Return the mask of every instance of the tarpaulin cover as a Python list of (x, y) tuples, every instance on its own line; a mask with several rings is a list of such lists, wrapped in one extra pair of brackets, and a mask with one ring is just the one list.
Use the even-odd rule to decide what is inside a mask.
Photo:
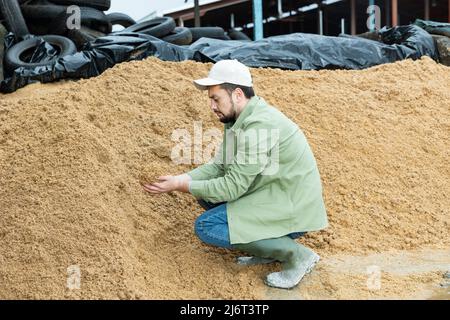
[(198, 53), (202, 61), (217, 61), (225, 59), (236, 59), (248, 66), (255, 67), (270, 67), (296, 70), (341, 69), (362, 69), (381, 64), (409, 58), (416, 59), (424, 55), (436, 58), (436, 49), (432, 37), (422, 29), (412, 25), (380, 30), (380, 35), (384, 43), (357, 37), (348, 36), (342, 37), (330, 37), (311, 34), (298, 33), (272, 37), (253, 42), (227, 41), (203, 38), (191, 45), (190, 49)]
[(450, 37), (450, 23), (439, 22), (420, 20), (422, 19), (416, 19), (416, 20), (413, 25), (416, 25), (422, 28), (428, 32), (428, 33)]
[[(409, 58), (416, 59), (424, 55), (437, 59), (436, 49), (432, 38), (426, 31), (414, 25), (410, 25), (380, 30), (382, 42), (374, 41), (352, 36), (334, 37), (297, 33), (266, 38), (258, 41), (232, 41), (202, 38), (189, 46), (177, 46), (144, 34), (132, 33), (115, 33), (99, 38), (85, 46), (84, 50), (75, 54), (58, 59), (54, 65), (29, 69), (22, 67), (18, 68), (11, 74), (6, 74), (0, 85), (0, 92), (12, 92), (32, 82), (49, 82), (65, 78), (79, 79), (96, 76), (117, 63), (126, 61), (143, 59), (149, 56), (154, 56), (162, 60), (173, 61), (193, 60), (203, 62), (215, 62), (225, 59), (236, 59), (250, 67), (269, 67), (294, 70), (345, 69), (362, 69), (381, 64)], [(6, 46), (10, 48), (12, 37), (7, 37)], [(46, 56), (41, 52), (35, 52), (34, 57)], [(36, 50), (48, 50), (48, 47), (41, 46)]]
[[(118, 63), (133, 60), (140, 60), (150, 56), (155, 56), (163, 60), (178, 61), (192, 59), (192, 55), (190, 51), (168, 43), (148, 35), (136, 33), (128, 33), (119, 35), (101, 37), (86, 45), (84, 50), (71, 55), (59, 59), (51, 66), (44, 66), (32, 68), (26, 68), (22, 67), (18, 68), (11, 74), (6, 74), (5, 80), (0, 83), (0, 91), (6, 93), (12, 92), (28, 84), (35, 82), (50, 82), (66, 78), (76, 79), (93, 77), (98, 75)], [(6, 38), (6, 47), (10, 47), (12, 44), (10, 40), (14, 38), (11, 35)], [(33, 54), (36, 56), (43, 52)], [(42, 49), (41, 45), (37, 50)]]

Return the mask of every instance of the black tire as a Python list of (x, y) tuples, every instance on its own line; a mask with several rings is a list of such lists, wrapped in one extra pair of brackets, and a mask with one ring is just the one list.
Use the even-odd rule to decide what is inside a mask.
[(126, 28), (136, 24), (136, 21), (129, 16), (125, 14), (121, 13), (109, 13), (111, 14), (107, 14), (106, 16), (108, 20), (111, 25), (120, 25)]
[(69, 30), (67, 37), (73, 41), (77, 47), (78, 50), (82, 49), (86, 43), (93, 41), (97, 38), (100, 37), (105, 36), (105, 34), (95, 30), (89, 28), (82, 25), (81, 29), (77, 29)]
[(4, 78), (3, 65), (4, 49), (4, 41), (6, 34), (7, 36), (7, 31), (5, 27), (0, 23), (0, 80), (1, 82)]
[(53, 3), (57, 4), (70, 6), (71, 5), (77, 5), (83, 7), (89, 7), (97, 9), (101, 11), (106, 11), (110, 9), (111, 5), (111, 1), (109, 0), (49, 0)]
[[(81, 25), (86, 26), (94, 30), (97, 30), (103, 33), (110, 33), (112, 30), (112, 26), (106, 16), (103, 12), (93, 8), (87, 7), (80, 7), (81, 19)], [(52, 34), (65, 35), (69, 30), (67, 24), (68, 19), (72, 14), (65, 10), (54, 18), (54, 22), (50, 25), (49, 29)]]
[(27, 24), (30, 34), (35, 35), (46, 35), (50, 33), (49, 30), (49, 26), (46, 24), (41, 23), (29, 20), (27, 20)]
[[(19, 5), (21, 5), (26, 2), (33, 1), (31, 0), (18, 0)], [(3, 20), (4, 19), (1, 9), (0, 10), (0, 20)], [(1, 24), (3, 22), (1, 21), (0, 21)]]
[(48, 4), (26, 4), (21, 7), (23, 15), (28, 21), (30, 20), (34, 22), (37, 21), (41, 21), (48, 24), (48, 20), (52, 21), (59, 15), (66, 11), (67, 7), (63, 6)]
[(29, 31), (17, 0), (0, 0), (0, 9), (2, 13), (8, 27), (7, 29), (15, 35), (16, 39), (24, 38), (29, 35)]
[(228, 32), (228, 36), (233, 40), (241, 40), (246, 41), (250, 41), (253, 40), (244, 33), (240, 31), (232, 29), (231, 28)]
[(193, 39), (191, 40), (194, 42), (203, 37), (218, 39), (225, 40), (229, 40), (229, 37), (226, 36), (223, 28), (217, 27), (192, 27), (194, 28), (189, 28), (192, 34)]
[[(147, 40), (152, 41), (157, 41), (161, 40), (153, 36), (147, 34), (131, 32), (118, 32), (111, 34), (115, 39), (114, 43), (121, 44), (117, 37), (121, 37), (126, 38), (128, 37), (133, 38), (138, 38)], [(127, 43), (128, 39), (127, 41), (126, 39), (124, 43)]]
[(192, 34), (188, 28), (182, 27), (176, 27), (170, 34), (162, 38), (162, 40), (163, 40), (170, 43), (178, 45), (187, 45), (191, 44), (192, 40)]
[[(77, 50), (75, 44), (69, 39), (64, 37), (53, 35), (45, 35), (45, 36), (29, 38), (29, 39), (22, 41), (13, 46), (6, 52), (5, 59), (5, 65), (8, 70), (12, 71), (18, 68), (18, 67), (33, 68), (40, 66), (50, 66), (59, 58), (76, 53)], [(22, 56), (38, 45), (39, 45), (42, 39), (51, 44), (59, 49), (59, 53), (57, 57), (49, 61), (42, 62), (36, 63), (31, 63), (24, 61)]]
[(378, 31), (370, 31), (361, 34), (355, 35), (358, 37), (370, 40), (381, 42), (381, 37)]
[(154, 37), (161, 38), (167, 35), (175, 29), (176, 25), (174, 19), (170, 17), (160, 17), (139, 23), (120, 31), (121, 32), (133, 32), (142, 33), (154, 36)]

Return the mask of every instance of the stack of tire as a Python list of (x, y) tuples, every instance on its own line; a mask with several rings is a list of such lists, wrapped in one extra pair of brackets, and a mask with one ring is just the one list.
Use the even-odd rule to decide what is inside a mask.
[[(1, 23), (5, 26), (8, 31), (13, 33), (17, 43), (5, 52), (4, 63), (5, 70), (12, 71), (20, 67), (32, 68), (52, 65), (56, 59), (68, 55), (74, 54), (87, 42), (111, 32), (113, 24), (119, 23), (128, 26), (135, 24), (134, 20), (125, 15), (117, 14), (105, 15), (104, 11), (109, 10), (111, 4), (109, 0), (0, 0)], [(56, 50), (52, 58), (42, 62), (32, 62), (33, 49), (44, 41), (51, 44)], [(70, 28), (68, 21), (75, 12), (71, 9), (74, 4), (80, 11), (80, 23), (79, 28)]]
[(203, 37), (208, 38), (224, 40), (241, 40), (250, 41), (251, 39), (242, 32), (235, 30), (230, 30), (227, 35), (222, 27), (195, 27), (191, 28), (183, 27), (176, 27), (175, 21), (170, 17), (161, 17), (133, 25), (117, 33), (135, 32), (147, 34), (161, 39), (167, 42), (178, 45), (188, 45)]
[[(104, 14), (111, 7), (111, 0), (0, 0), (0, 24), (4, 25), (8, 31), (15, 35), (17, 43), (6, 51), (4, 61), (6, 71), (13, 71), (19, 67), (34, 68), (40, 66), (51, 66), (57, 58), (73, 54), (82, 48), (86, 43), (108, 34), (144, 33), (176, 45), (188, 45), (203, 37), (226, 40), (250, 40), (244, 33), (230, 29), (227, 35), (223, 28), (217, 27), (189, 28), (177, 27), (172, 17), (160, 17), (137, 24), (131, 17), (121, 13)], [(50, 58), (43, 62), (33, 62), (32, 57), (35, 48), (44, 41), (49, 43), (56, 49), (56, 53)], [(74, 21), (74, 17), (79, 17), (80, 26), (70, 25), (69, 21)], [(113, 25), (121, 25), (125, 29), (112, 33)]]

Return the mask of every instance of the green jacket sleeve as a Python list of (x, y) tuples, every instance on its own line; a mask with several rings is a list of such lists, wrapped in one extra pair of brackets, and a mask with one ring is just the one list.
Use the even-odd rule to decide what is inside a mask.
[(221, 144), (218, 151), (213, 159), (209, 162), (198, 167), (187, 173), (193, 180), (207, 180), (219, 177), (224, 175), (224, 171), (223, 162), (221, 161), (222, 155), (222, 144)]
[[(246, 134), (252, 130), (247, 130), (244, 132), (240, 132), (237, 136), (237, 143), (236, 153), (231, 163), (227, 168), (223, 176), (208, 180), (196, 181), (191, 181), (190, 186), (190, 192), (196, 197), (215, 203), (233, 201), (245, 194), (257, 176), (262, 173), (269, 163), (269, 154), (274, 145), (278, 145), (278, 140), (271, 139), (270, 135), (254, 137)], [(256, 129), (252, 127), (248, 129)]]

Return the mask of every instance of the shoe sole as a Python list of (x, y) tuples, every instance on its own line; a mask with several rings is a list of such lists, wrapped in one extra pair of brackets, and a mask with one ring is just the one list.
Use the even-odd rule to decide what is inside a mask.
[(311, 272), (316, 265), (320, 260), (320, 256), (316, 254), (315, 254), (314, 258), (311, 264), (308, 268), (305, 273), (305, 275), (311, 273)]

